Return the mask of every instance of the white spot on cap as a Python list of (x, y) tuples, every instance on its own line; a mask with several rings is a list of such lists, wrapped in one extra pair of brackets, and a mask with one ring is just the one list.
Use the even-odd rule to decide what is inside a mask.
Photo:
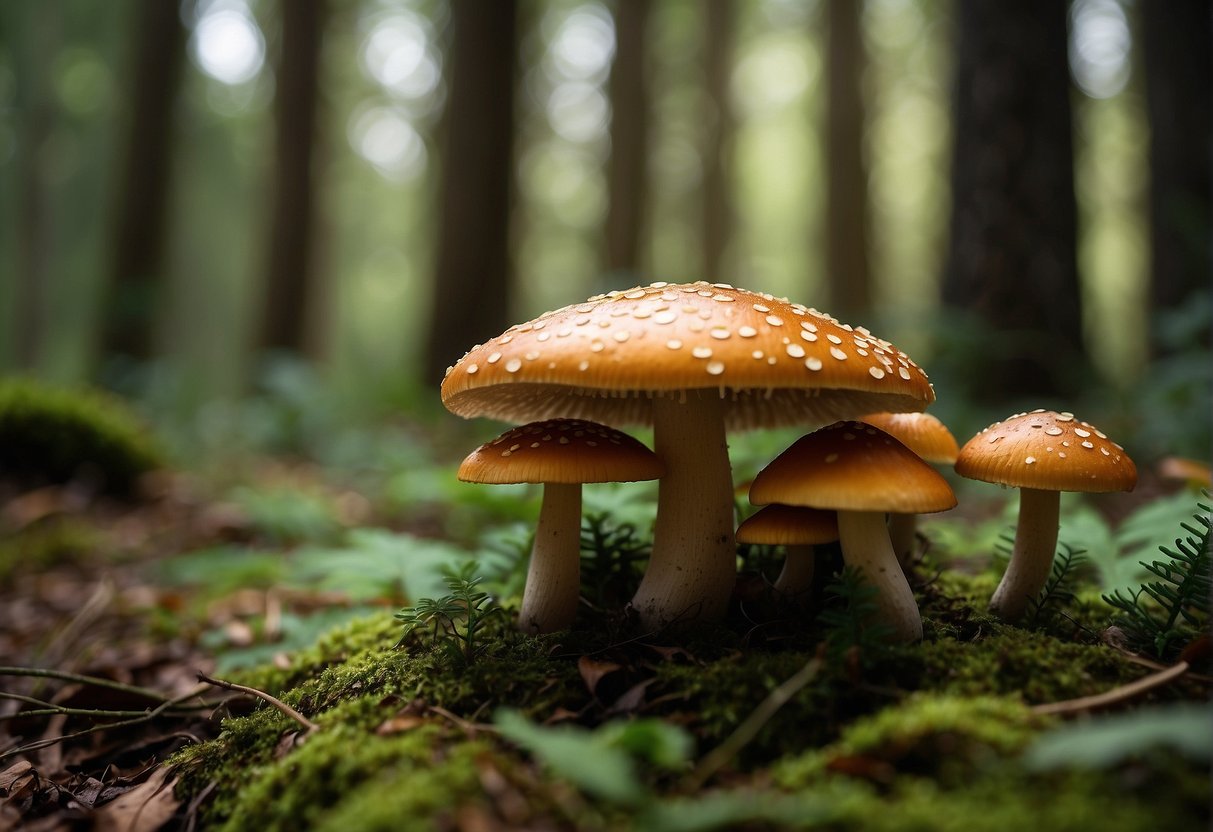
[(740, 326), (737, 333), (742, 337), (747, 338), (751, 338), (757, 336), (757, 330), (750, 326)]
[(521, 360), (517, 358), (512, 358), (505, 365), (506, 372), (514, 373), (521, 369), (522, 364)]
[(839, 345), (842, 343), (842, 339), (833, 333), (830, 333), (826, 335), (828, 342), (829, 340), (832, 344)]
[(805, 360), (805, 366), (812, 371), (821, 371), (823, 364), (819, 358), (811, 356)]
[(1100, 447), (1100, 449), (1101, 453), (1105, 456), (1109, 456), (1111, 455), (1107, 448), (1105, 447)]
[(751, 354), (754, 359), (759, 360), (763, 358), (765, 354), (762, 350), (754, 350)]
[(752, 306), (753, 309), (761, 313), (767, 313), (771, 311), (769, 307), (763, 304), (758, 303), (754, 303)]
[(725, 366), (723, 362), (717, 361), (711, 361), (706, 366), (707, 372), (712, 375), (721, 375), (725, 370)]
[(495, 364), (500, 360), (502, 356), (500, 352), (493, 352), (488, 356), (487, 361), (490, 364)]
[(653, 316), (653, 320), (655, 323), (663, 325), (673, 323), (677, 318), (677, 313), (669, 310), (659, 312)]
[(847, 355), (842, 350), (837, 347), (831, 347), (830, 352), (833, 357), (838, 360), (847, 360)]
[(1085, 448), (1090, 449), (1094, 449), (1094, 445), (1090, 442), (1085, 440), (1080, 444)]
[(703, 359), (710, 358), (713, 354), (711, 349), (707, 347), (694, 347), (692, 350), (693, 357)]
[(476, 374), (479, 369), (478, 365), (476, 363), (472, 363), (468, 365), (466, 370), (467, 374), (472, 375)]
[(542, 332), (537, 336), (537, 340), (541, 342), (548, 341), (551, 337), (551, 332)]
[(825, 457), (824, 461), (827, 463), (832, 463), (838, 460), (840, 454), (834, 453), (830, 453)]
[(671, 339), (666, 342), (667, 349), (675, 350), (680, 349), (683, 345), (681, 340), (677, 339)]
[(719, 340), (724, 340), (730, 337), (731, 333), (728, 328), (718, 326), (711, 329), (709, 333), (712, 338)]
[(870, 367), (868, 371), (871, 376), (876, 379), (882, 379), (885, 375), (885, 371), (877, 367)]
[(621, 343), (626, 342), (630, 336), (630, 332), (627, 330), (621, 330), (614, 333), (613, 336), (614, 340)]
[(1054, 425), (1046, 428), (1044, 432), (1048, 435), (1052, 436), (1056, 436), (1061, 435), (1064, 431), (1060, 428)]
[(1058, 421), (1066, 422), (1073, 421), (1075, 417), (1072, 413), (1068, 412), (1063, 412), (1058, 415)]
[(597, 340), (592, 341), (590, 346), (591, 352), (600, 352), (604, 350), (605, 346), (604, 342)]
[(1029, 465), (1036, 463), (1036, 458), (1033, 456), (1027, 456), (1025, 459), (1025, 463)]
[(800, 337), (804, 340), (810, 342), (817, 342), (818, 336), (812, 332), (806, 331), (800, 331)]
[(907, 368), (903, 366), (898, 368), (898, 372), (899, 376), (905, 380), (910, 380), (911, 376)]
[(786, 346), (786, 351), (788, 355), (794, 358), (803, 358), (805, 355), (805, 349), (798, 344), (790, 344)]
[(1081, 428), (1075, 428), (1074, 431), (1076, 435), (1083, 438), (1087, 438), (1091, 435), (1090, 431), (1085, 430)]
[(783, 325), (783, 320), (775, 315), (768, 315), (765, 320), (771, 326), (775, 327)]

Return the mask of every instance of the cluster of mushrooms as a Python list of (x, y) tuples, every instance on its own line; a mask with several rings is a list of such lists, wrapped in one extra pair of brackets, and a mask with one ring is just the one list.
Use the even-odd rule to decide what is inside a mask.
[[(950, 485), (927, 461), (950, 464), (963, 476), (1022, 489), (1015, 550), (990, 607), (1004, 620), (1015, 621), (1046, 583), (1056, 545), (1059, 491), (1131, 490), (1137, 480), (1134, 465), (1122, 448), (1068, 413), (1038, 411), (1014, 416), (982, 431), (961, 449), (939, 421), (921, 412), (936, 398), (924, 370), (890, 342), (801, 304), (723, 284), (657, 284), (604, 294), (548, 313), (469, 350), (447, 373), (441, 388), (443, 404), (456, 415), (521, 423), (466, 457), (458, 478), (477, 483), (544, 483), (543, 499), (518, 625), (528, 632), (552, 632), (573, 624), (579, 594), (581, 483), (659, 480), (651, 560), (631, 604), (645, 628), (724, 618), (736, 578), (736, 542), (785, 544), (787, 560), (774, 588), (792, 597), (806, 592), (814, 569), (812, 545), (838, 539), (844, 560), (875, 587), (879, 617), (899, 643), (921, 640), (923, 623), (904, 571), (917, 514), (944, 511), (957, 505)], [(736, 529), (726, 431), (789, 426), (819, 426), (773, 460), (750, 485), (750, 502), (763, 508)], [(612, 426), (627, 424), (652, 424), (654, 450)]]

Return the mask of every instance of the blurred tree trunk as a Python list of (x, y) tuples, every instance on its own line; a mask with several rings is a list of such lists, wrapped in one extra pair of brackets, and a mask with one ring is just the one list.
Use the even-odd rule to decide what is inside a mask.
[(732, 139), (734, 122), (729, 97), (729, 82), (732, 65), (736, 19), (736, 5), (734, 0), (705, 0), (705, 67), (707, 110), (703, 126), (704, 146), (702, 235), (704, 278), (711, 282), (732, 282), (723, 272), (725, 251), (732, 233), (733, 217), (728, 180), (728, 154)]
[(609, 95), (611, 104), (610, 153), (607, 171), (609, 202), (606, 224), (606, 264), (612, 283), (631, 285), (638, 281), (642, 235), (645, 227), (645, 210), (648, 192), (647, 183), (648, 114), (647, 63), (645, 56), (650, 0), (617, 0), (615, 14), (616, 48), (609, 81)]
[(1210, 151), (1213, 146), (1213, 62), (1213, 18), (1208, 0), (1169, 0), (1165, 2), (1145, 2), (1139, 6), (1143, 28), (1147, 94), (1151, 136), (1150, 152), (1151, 298), (1153, 309), (1177, 307), (1190, 299), (1195, 291), (1208, 289), (1213, 281), (1213, 253), (1210, 249), (1210, 229), (1213, 225), (1213, 174)]
[(184, 64), (186, 35), (177, 4), (160, 0), (138, 0), (134, 55), (126, 88), (131, 107), (121, 162), (107, 297), (104, 302), (101, 349), (105, 355), (119, 355), (142, 360), (152, 355), (156, 309), (162, 286), (166, 285), (164, 257), (169, 221), (168, 209), (173, 141), (173, 117)]
[(316, 333), (319, 321), (316, 257), (317, 220), (315, 194), (315, 170), (317, 166), (320, 63), (327, 12), (326, 0), (281, 0), (281, 50), (276, 73), (275, 111), (275, 162), (271, 194), (273, 200), (268, 258), (259, 345), (264, 350), (282, 350), (316, 359), (320, 347)]
[(957, 3), (957, 32), (951, 234), (943, 291), (945, 303), (978, 316), (984, 332), (980, 365), (967, 381), (970, 397), (989, 401), (1019, 396), (1072, 395), (1090, 375), (1083, 345), (1076, 243), (1076, 225), (1067, 36), (1067, 4), (1044, 0), (1008, 3), (995, 0)]
[(502, 332), (508, 324), (510, 285), (509, 231), (514, 135), (514, 94), (517, 45), (517, 0), (495, 0), (486, 4), (477, 0), (451, 0), (451, 23), (453, 31), (448, 53), (448, 89), (439, 201), (439, 221), (433, 301), (424, 372), (426, 382), (439, 383), (446, 368), (470, 347)]
[(867, 63), (861, 25), (862, 4), (850, 0), (828, 0), (826, 7), (828, 19), (827, 79), (828, 101), (826, 148), (828, 190), (826, 218), (827, 280), (830, 309), (844, 321), (860, 320), (869, 314), (872, 306), (867, 239), (867, 175), (864, 157), (865, 111), (862, 88), (862, 78)]

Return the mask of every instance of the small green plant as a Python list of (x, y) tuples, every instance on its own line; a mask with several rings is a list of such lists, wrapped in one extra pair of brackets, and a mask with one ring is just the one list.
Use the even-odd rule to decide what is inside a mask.
[(1029, 600), (1029, 614), (1026, 624), (1033, 628), (1045, 628), (1060, 614), (1062, 608), (1074, 599), (1073, 587), (1079, 569), (1088, 562), (1085, 550), (1071, 545), (1063, 541), (1059, 543), (1050, 575), (1039, 595)]
[(403, 609), (394, 616), (404, 624), (404, 632), (396, 647), (401, 646), (417, 629), (433, 626), (432, 640), (451, 660), (464, 666), (471, 665), (485, 647), (476, 640), (478, 633), (493, 615), (502, 614), (502, 609), (494, 604), (489, 594), (477, 588), (483, 579), (473, 576), (477, 568), (476, 562), (468, 562), (457, 572), (448, 572), (445, 580), (450, 593), (439, 598), (423, 598), (416, 605)]
[(1156, 560), (1143, 566), (1160, 579), (1142, 584), (1138, 589), (1123, 593), (1121, 589), (1103, 596), (1104, 601), (1121, 612), (1112, 622), (1124, 632), (1130, 646), (1149, 652), (1162, 659), (1173, 658), (1184, 645), (1207, 629), (1209, 619), (1211, 579), (1210, 556), (1210, 506), (1197, 502), (1198, 510), (1193, 516), (1194, 525), (1185, 522), (1180, 525), (1189, 534), (1183, 539), (1175, 538), (1175, 549), (1160, 545), (1159, 550), (1168, 557), (1167, 561)]
[(882, 652), (886, 646), (891, 632), (890, 628), (878, 619), (877, 589), (865, 580), (862, 572), (847, 566), (826, 588), (827, 604), (818, 617), (818, 621), (827, 628), (825, 639), (830, 657), (836, 659), (856, 650), (861, 657), (871, 657)]
[(636, 526), (631, 523), (614, 523), (606, 513), (595, 513), (584, 516), (581, 531), (581, 594), (599, 606), (622, 605), (631, 595), (638, 584), (642, 571), (642, 565), (649, 559), (650, 543), (638, 534)]

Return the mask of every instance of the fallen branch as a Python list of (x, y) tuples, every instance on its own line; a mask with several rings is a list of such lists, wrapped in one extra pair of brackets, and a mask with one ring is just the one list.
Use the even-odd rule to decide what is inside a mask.
[(795, 674), (777, 686), (739, 726), (719, 745), (704, 756), (688, 778), (689, 791), (696, 791), (753, 739), (782, 706), (790, 700), (814, 679), (824, 664), (820, 652)]
[(1040, 705), (1032, 708), (1033, 713), (1041, 715), (1068, 715), (1088, 712), (1105, 708), (1131, 700), (1153, 689), (1166, 685), (1187, 673), (1190, 667), (1189, 662), (1181, 661), (1176, 664), (1132, 682), (1118, 687), (1100, 694)]
[(77, 683), (114, 690), (147, 698), (159, 702), (169, 701), (169, 697), (155, 690), (122, 683), (114, 680), (46, 668), (30, 667), (0, 666), (0, 676), (47, 678)]
[(215, 687), (238, 692), (255, 697), (269, 704), (280, 712), (300, 725), (309, 733), (318, 730), (319, 726), (291, 706), (268, 693), (251, 687), (209, 677), (198, 671), (197, 676), (198, 680)]

